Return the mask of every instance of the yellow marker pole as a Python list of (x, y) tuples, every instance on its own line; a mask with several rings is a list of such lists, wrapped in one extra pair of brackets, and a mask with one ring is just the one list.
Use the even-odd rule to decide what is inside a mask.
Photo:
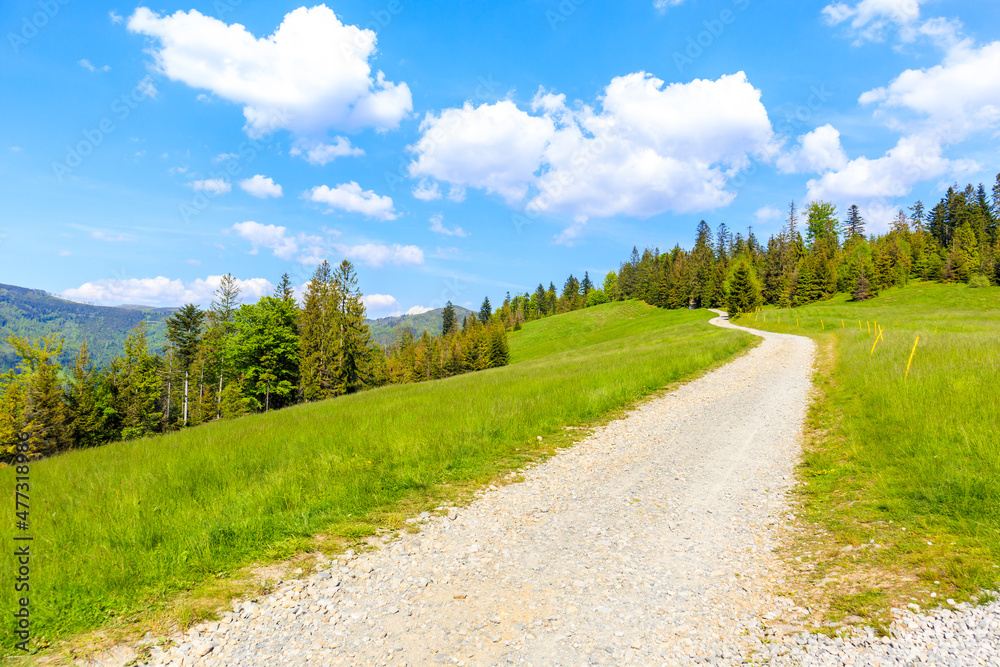
[(825, 330), (825, 324), (821, 318), (821, 324), (822, 330), (826, 331)]
[(859, 331), (862, 331), (863, 333), (863, 328), (861, 324), (861, 322), (859, 319)]
[(842, 328), (846, 328), (845, 322), (842, 318)]
[(869, 335), (871, 332), (871, 325), (870, 321), (866, 321), (866, 324), (868, 329)]
[(799, 319), (797, 316), (796, 321), (797, 328), (800, 328)]
[(877, 344), (881, 339), (881, 333), (879, 333), (874, 342), (870, 353), (870, 357), (872, 356), (875, 348)]
[(905, 376), (907, 379), (910, 369), (920, 338), (921, 337), (917, 336), (915, 342), (914, 346), (912, 350), (909, 358)]

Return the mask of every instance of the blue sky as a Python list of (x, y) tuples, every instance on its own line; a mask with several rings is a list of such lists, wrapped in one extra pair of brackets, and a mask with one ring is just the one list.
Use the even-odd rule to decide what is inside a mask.
[(574, 274), (600, 278), (627, 256), (632, 247), (690, 246), (698, 220), (744, 232), (750, 225), (761, 240), (780, 229), (789, 200), (860, 204), (873, 231), (883, 230), (900, 206), (935, 200), (952, 181), (993, 184), (1000, 167), (1000, 3), (953, 0), (846, 0), (834, 3), (749, 0), (510, 0), (506, 2), (335, 1), (321, 6), (247, 0), (146, 4), (71, 0), (7, 0), (0, 21), (0, 198), (0, 280), (95, 303), (170, 305), (208, 301), (220, 274), (235, 274), (249, 299), (268, 291), (286, 271), (297, 286), (306, 282), (320, 259), (354, 261), (373, 317), (437, 306), (448, 300), (470, 307)]

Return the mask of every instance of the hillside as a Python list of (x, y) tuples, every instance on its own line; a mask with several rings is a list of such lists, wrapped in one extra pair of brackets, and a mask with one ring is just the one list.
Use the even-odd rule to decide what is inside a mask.
[[(426, 331), (433, 336), (441, 333), (443, 308), (439, 308), (417, 315), (407, 315), (368, 320), (369, 329), (373, 341), (384, 347), (391, 345), (403, 332), (407, 328), (411, 329), (415, 337), (419, 337)], [(474, 311), (458, 306), (454, 306), (458, 322), (460, 326), (464, 317), (475, 315)]]
[[(184, 623), (240, 596), (239, 582), (224, 583), (251, 562), (265, 563), (316, 549), (335, 550), (339, 540), (370, 535), (378, 526), (400, 528), (404, 517), (440, 504), (441, 497), (491, 481), (584, 433), (566, 427), (588, 425), (675, 382), (732, 357), (752, 343), (752, 336), (709, 326), (706, 311), (666, 311), (635, 302), (610, 304), (531, 322), (511, 337), (512, 365), (425, 383), (392, 386), (137, 440), (70, 452), (31, 465), (32, 484), (46, 491), (32, 498), (33, 536), (47, 545), (32, 562), (32, 581), (40, 590), (31, 607), (34, 636), (49, 641), (112, 624), (146, 631), (141, 626), (187, 613)], [(12, 585), (0, 589), (0, 611), (9, 615), (15, 602)], [(0, 541), (13, 545), (14, 522), (0, 523)], [(15, 470), (0, 468), (0, 483), (13, 488)], [(0, 631), (0, 646), (12, 646), (11, 636)]]
[(93, 361), (99, 365), (107, 363), (121, 352), (126, 334), (144, 319), (148, 323), (150, 347), (156, 352), (165, 345), (165, 326), (163, 322), (174, 310), (139, 306), (104, 307), (79, 303), (63, 299), (39, 290), (0, 284), (0, 373), (13, 368), (19, 359), (3, 341), (10, 335), (37, 337), (55, 333), (64, 337), (66, 341), (60, 363), (65, 367), (71, 366), (82, 342), (86, 339)]

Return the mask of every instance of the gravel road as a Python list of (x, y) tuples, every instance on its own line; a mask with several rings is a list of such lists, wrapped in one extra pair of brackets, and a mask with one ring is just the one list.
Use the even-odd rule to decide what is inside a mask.
[[(218, 623), (205, 624), (173, 639), (179, 645), (164, 652), (154, 649), (149, 663), (157, 665), (422, 665), (435, 663), (465, 665), (524, 664), (540, 665), (754, 663), (804, 664), (894, 664), (894, 646), (863, 633), (846, 642), (795, 634), (782, 625), (800, 612), (791, 600), (778, 597), (783, 569), (772, 551), (791, 512), (785, 496), (792, 483), (811, 384), (814, 346), (808, 338), (763, 332), (761, 344), (729, 364), (650, 402), (595, 432), (578, 445), (525, 472), (523, 482), (487, 489), (465, 509), (446, 508), (442, 516), (421, 515), (421, 532), (399, 536), (371, 552), (341, 557), (306, 579), (286, 583), (264, 600), (240, 603)], [(717, 326), (735, 327), (722, 317), (712, 320)], [(899, 656), (919, 656), (901, 645)]]

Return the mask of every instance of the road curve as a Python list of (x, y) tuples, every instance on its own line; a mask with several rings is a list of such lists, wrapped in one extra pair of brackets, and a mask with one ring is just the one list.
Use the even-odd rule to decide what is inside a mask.
[[(704, 659), (730, 664), (761, 656), (765, 626), (794, 603), (772, 596), (780, 570), (774, 556), (775, 530), (790, 514), (785, 492), (792, 486), (811, 384), (815, 345), (807, 338), (752, 330), (763, 341), (740, 357), (600, 428), (576, 446), (525, 472), (523, 482), (486, 490), (470, 505), (440, 517), (424, 517), (420, 533), (400, 535), (372, 552), (338, 559), (305, 580), (286, 583), (264, 600), (237, 604), (218, 624), (203, 625), (174, 639), (178, 647), (153, 651), (148, 664), (261, 665), (365, 664), (416, 665), (435, 663), (473, 665), (693, 664)], [(738, 329), (721, 313), (713, 325)]]

